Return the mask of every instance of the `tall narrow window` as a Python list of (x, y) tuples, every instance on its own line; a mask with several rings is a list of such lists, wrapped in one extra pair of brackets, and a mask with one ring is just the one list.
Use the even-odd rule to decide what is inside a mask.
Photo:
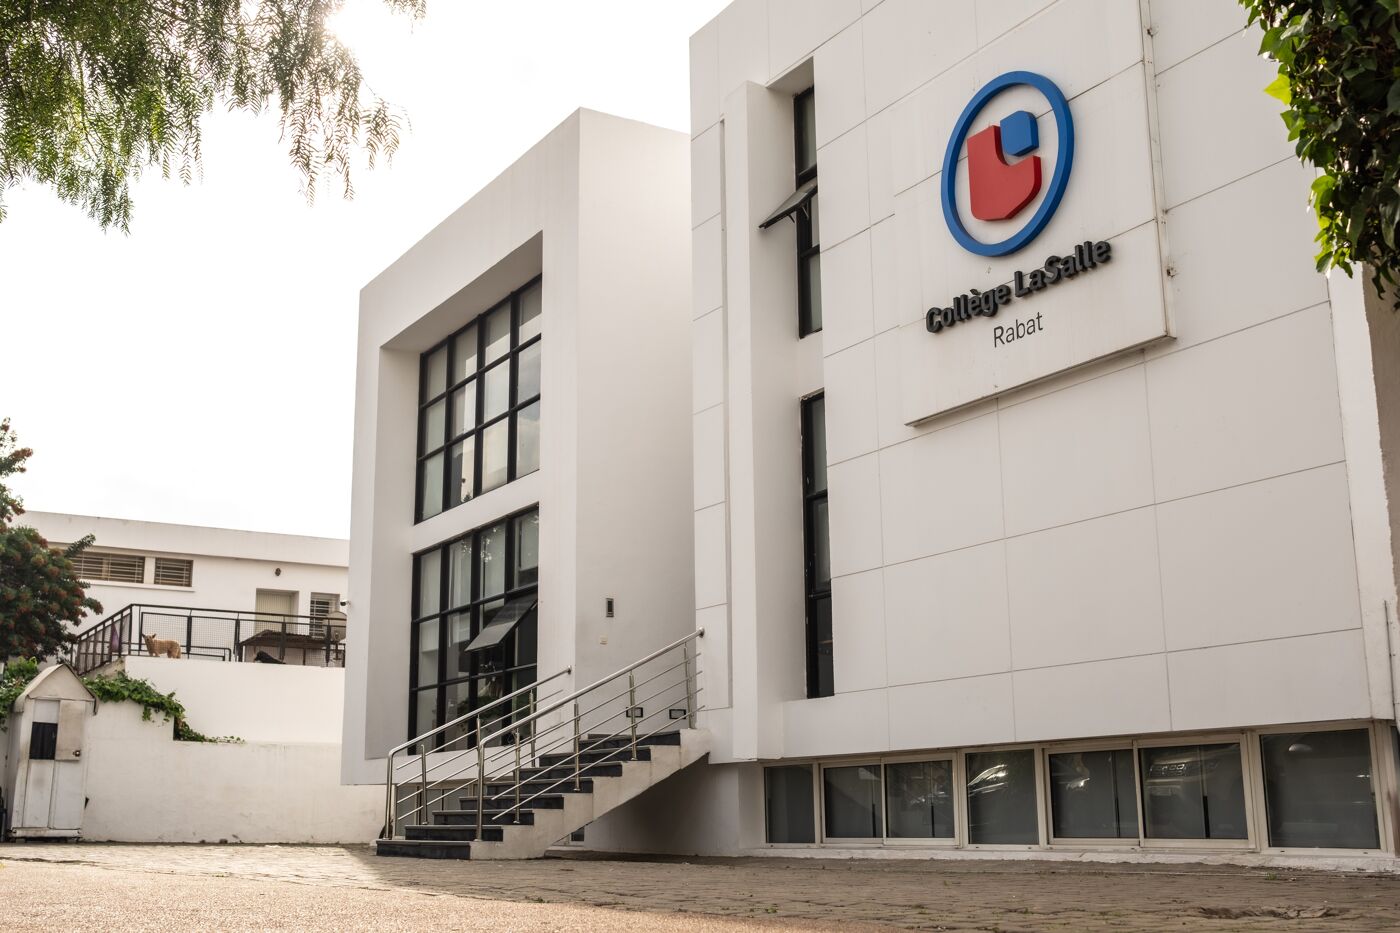
[(806, 639), (808, 696), (812, 698), (830, 696), (834, 694), (830, 563), (824, 396), (819, 394), (802, 401), (802, 437), (806, 605)]
[(421, 356), (416, 519), (423, 520), (538, 469), (541, 379), (541, 283), (536, 279)]
[[(414, 737), (534, 682), (536, 676), (539, 513), (535, 508), (481, 528), (415, 556), (415, 583), (410, 670), (411, 683), (409, 735)], [(434, 745), (464, 737), (463, 729), (452, 729), (438, 736)]]
[(817, 172), (814, 89), (808, 89), (794, 98), (794, 120), (796, 185), (799, 192), (810, 183), (812, 193), (794, 213), (797, 229), (799, 320), (799, 336), (803, 337), (822, 330), (822, 304), (820, 278), (820, 245), (818, 203), (816, 188)]

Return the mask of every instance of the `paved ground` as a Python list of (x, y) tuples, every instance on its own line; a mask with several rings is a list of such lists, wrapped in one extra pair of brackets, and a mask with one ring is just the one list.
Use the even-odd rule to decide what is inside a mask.
[(574, 858), (527, 862), (435, 862), (376, 858), (367, 847), (41, 845), (0, 845), (0, 927), (7, 931), (72, 930), (280, 930), (705, 931), (837, 930), (854, 933), (897, 927), (928, 930), (1027, 931), (1400, 931), (1400, 876), (1356, 873), (1330, 873), (1203, 866), (1016, 862), (753, 859), (630, 860)]

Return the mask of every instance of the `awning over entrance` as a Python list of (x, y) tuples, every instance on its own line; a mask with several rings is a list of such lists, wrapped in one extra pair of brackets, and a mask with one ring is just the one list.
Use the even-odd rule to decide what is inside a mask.
[(537, 595), (531, 594), (512, 599), (495, 612), (479, 633), (467, 644), (465, 651), (472, 652), (497, 647), (537, 605)]

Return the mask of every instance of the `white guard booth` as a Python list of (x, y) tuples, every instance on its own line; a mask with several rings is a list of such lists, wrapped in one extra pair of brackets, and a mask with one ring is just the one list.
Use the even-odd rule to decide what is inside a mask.
[(6, 723), (7, 755), (4, 782), (11, 836), (15, 838), (70, 838), (79, 837), (85, 800), (85, 768), (81, 756), (88, 719), (95, 711), (96, 699), (70, 667), (60, 663), (40, 672), (16, 701)]

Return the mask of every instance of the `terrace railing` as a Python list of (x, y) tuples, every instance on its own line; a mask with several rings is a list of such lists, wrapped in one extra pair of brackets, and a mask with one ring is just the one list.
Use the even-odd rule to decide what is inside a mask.
[(81, 633), (70, 651), (70, 659), (78, 674), (86, 674), (123, 656), (150, 656), (146, 636), (179, 644), (182, 659), (276, 663), (301, 666), (344, 667), (344, 618), (270, 612), (211, 609), (132, 603)]

